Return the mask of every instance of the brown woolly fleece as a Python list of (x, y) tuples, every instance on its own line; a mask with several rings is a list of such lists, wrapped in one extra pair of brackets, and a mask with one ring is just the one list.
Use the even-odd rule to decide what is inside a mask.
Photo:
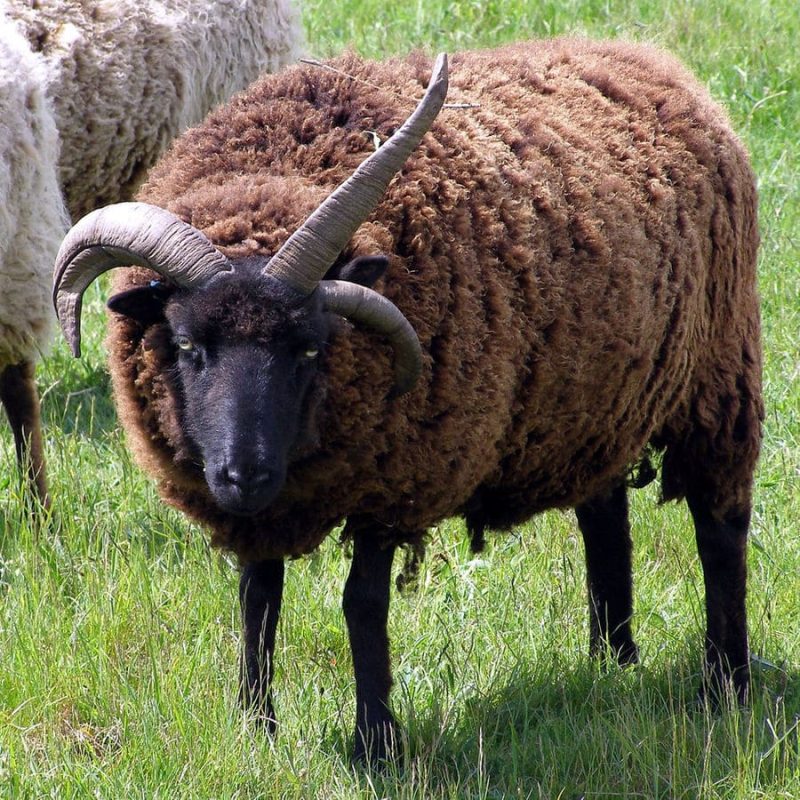
[[(198, 468), (187, 460), (171, 377), (174, 354), (164, 326), (142, 327), (114, 314), (110, 323), (111, 366), (119, 412), (139, 460), (158, 479), (163, 497), (213, 530), (213, 543), (234, 550), (243, 562), (309, 553), (341, 520), (375, 519), (391, 527), (396, 541), (412, 541), (443, 517), (464, 513), (471, 528), (506, 527), (547, 508), (573, 506), (617, 485), (648, 446), (663, 450), (663, 497), (680, 498), (688, 485), (699, 486), (719, 517), (749, 508), (752, 474), (761, 439), (760, 333), (755, 271), (758, 240), (754, 180), (744, 149), (703, 87), (673, 58), (651, 47), (627, 43), (558, 39), (452, 56), (448, 102), (477, 106), (444, 110), (343, 256), (385, 253), (392, 263), (378, 289), (400, 307), (419, 335), (425, 357), (423, 375), (410, 395), (388, 400), (392, 377), (391, 350), (379, 336), (343, 324), (331, 344), (319, 383), (318, 446), (291, 466), (286, 486), (270, 509), (246, 523), (215, 508)], [(431, 59), (420, 54), (375, 64), (349, 54), (330, 63), (353, 78), (304, 64), (262, 79), (177, 141), (138, 196), (175, 213), (201, 230), (228, 255), (272, 254), (332, 189), (405, 119), (430, 76)], [(115, 275), (117, 292), (152, 278), (146, 270), (126, 269)]]

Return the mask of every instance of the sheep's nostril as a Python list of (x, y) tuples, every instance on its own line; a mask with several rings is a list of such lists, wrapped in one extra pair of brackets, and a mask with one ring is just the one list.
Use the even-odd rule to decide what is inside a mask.
[(257, 465), (243, 464), (227, 464), (222, 466), (220, 472), (220, 476), (223, 481), (236, 487), (245, 492), (257, 490), (267, 484), (270, 480), (273, 474), (271, 470)]
[(237, 460), (221, 461), (206, 470), (207, 484), (216, 502), (224, 511), (237, 515), (249, 516), (260, 512), (271, 502), (282, 487), (284, 475), (278, 467), (262, 463)]

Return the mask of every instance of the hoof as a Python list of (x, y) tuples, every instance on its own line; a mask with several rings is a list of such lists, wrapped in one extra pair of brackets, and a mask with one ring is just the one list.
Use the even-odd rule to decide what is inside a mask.
[(277, 721), (274, 712), (271, 708), (264, 712), (257, 713), (253, 716), (258, 729), (270, 736), (274, 736), (277, 730)]
[(594, 658), (598, 659), (601, 665), (606, 666), (615, 662), (621, 667), (638, 664), (639, 660), (638, 649), (633, 640), (628, 639), (620, 642), (605, 643), (593, 642), (590, 647), (590, 655)]
[(611, 652), (618, 664), (622, 667), (638, 664), (639, 660), (638, 648), (634, 642), (631, 640), (618, 645), (612, 645)]
[(374, 768), (391, 763), (395, 763), (402, 759), (402, 750), (397, 727), (393, 721), (386, 721), (365, 731), (356, 729), (352, 758), (354, 764), (368, 766)]
[(747, 706), (749, 697), (749, 673), (747, 669), (735, 671), (732, 675), (714, 670), (705, 674), (697, 693), (696, 701), (699, 706), (709, 708), (713, 711)]
[(240, 704), (248, 717), (252, 719), (257, 728), (270, 735), (274, 735), (277, 729), (277, 720), (271, 698), (261, 699), (251, 696), (248, 692), (241, 690), (239, 698)]

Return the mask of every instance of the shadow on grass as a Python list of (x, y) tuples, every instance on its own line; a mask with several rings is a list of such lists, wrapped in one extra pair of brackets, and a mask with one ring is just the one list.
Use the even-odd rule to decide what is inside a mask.
[[(735, 707), (715, 711), (696, 702), (699, 674), (689, 662), (650, 673), (644, 666), (598, 674), (597, 666), (588, 661), (551, 674), (522, 670), (491, 694), (467, 696), (455, 720), (450, 712), (434, 710), (425, 716), (409, 719), (405, 763), (361, 770), (364, 787), (373, 787), (379, 796), (394, 796), (400, 785), (416, 784), (419, 793), (408, 791), (402, 797), (450, 797), (455, 786), (463, 798), (493, 798), (674, 797), (676, 792), (691, 796), (705, 785), (736, 781), (779, 786), (800, 763), (800, 672), (796, 669), (754, 669), (753, 704), (745, 710)], [(326, 744), (347, 758), (348, 741), (342, 733), (330, 735)]]

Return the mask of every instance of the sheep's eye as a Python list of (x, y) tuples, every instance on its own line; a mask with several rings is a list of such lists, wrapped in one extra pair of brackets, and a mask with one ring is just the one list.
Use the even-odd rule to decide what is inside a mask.
[(194, 345), (192, 341), (189, 337), (180, 335), (175, 337), (175, 342), (179, 349), (188, 352), (194, 350)]

